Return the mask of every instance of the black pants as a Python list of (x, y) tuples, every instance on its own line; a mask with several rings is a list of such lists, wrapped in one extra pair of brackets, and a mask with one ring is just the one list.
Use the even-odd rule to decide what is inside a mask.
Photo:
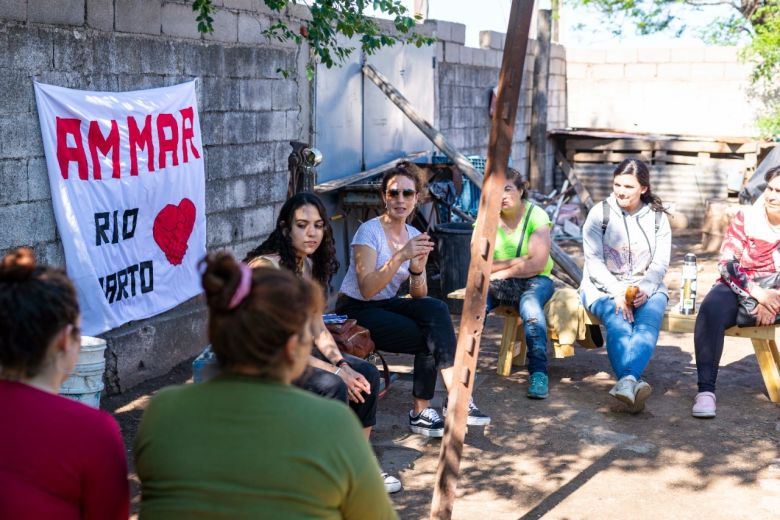
[(735, 325), (736, 321), (738, 302), (737, 295), (725, 284), (719, 283), (714, 286), (703, 300), (699, 310), (695, 325), (694, 337), (696, 362), (698, 377), (698, 392), (714, 392), (718, 369), (723, 350), (725, 330)]
[[(365, 400), (362, 404), (349, 401), (347, 387), (341, 377), (331, 372), (310, 366), (301, 378), (293, 382), (296, 386), (324, 397), (335, 399), (346, 403), (352, 408), (364, 428), (373, 427), (376, 423), (377, 400), (380, 384), (380, 373), (376, 366), (360, 358), (343, 353), (343, 356), (354, 370), (364, 376), (371, 386), (371, 395), (361, 394)], [(324, 361), (329, 362), (316, 348), (312, 350), (312, 355)]]
[(402, 298), (396, 297), (384, 300), (372, 301), (357, 300), (341, 294), (336, 304), (336, 312), (356, 319), (360, 325), (369, 329), (377, 350), (395, 353), (414, 354), (413, 396), (419, 399), (429, 400), (433, 399), (438, 371), (453, 366), (456, 344), (454, 329), (448, 308), (444, 302), (429, 297), (421, 298)]

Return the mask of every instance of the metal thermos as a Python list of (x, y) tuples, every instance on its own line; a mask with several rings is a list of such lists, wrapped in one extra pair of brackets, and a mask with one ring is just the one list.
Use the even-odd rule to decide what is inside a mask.
[(680, 300), (680, 313), (686, 315), (692, 315), (696, 313), (697, 272), (697, 266), (696, 255), (689, 253), (684, 256), (682, 270)]

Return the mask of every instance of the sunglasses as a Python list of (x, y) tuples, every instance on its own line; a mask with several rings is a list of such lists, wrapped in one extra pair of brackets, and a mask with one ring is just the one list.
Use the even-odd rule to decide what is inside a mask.
[(390, 189), (386, 191), (387, 197), (393, 199), (399, 198), (401, 195), (404, 198), (412, 198), (417, 193), (416, 190), (410, 189), (405, 189), (401, 190), (395, 189)]

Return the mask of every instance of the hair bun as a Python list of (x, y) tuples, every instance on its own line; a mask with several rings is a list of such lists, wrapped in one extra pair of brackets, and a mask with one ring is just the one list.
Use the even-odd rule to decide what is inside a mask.
[(20, 247), (6, 254), (2, 259), (0, 266), (0, 281), (15, 282), (23, 282), (30, 279), (36, 267), (36, 259), (33, 250), (27, 247)]
[(202, 283), (205, 293), (208, 306), (214, 310), (224, 312), (229, 310), (229, 304), (239, 284), (241, 277), (241, 270), (239, 264), (231, 254), (226, 252), (209, 253), (203, 260), (205, 267), (202, 277)]

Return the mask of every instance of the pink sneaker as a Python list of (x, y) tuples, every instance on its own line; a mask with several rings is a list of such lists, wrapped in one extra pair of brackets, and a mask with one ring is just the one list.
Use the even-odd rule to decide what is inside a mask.
[(710, 392), (700, 392), (696, 395), (692, 411), (692, 416), (699, 418), (714, 418), (716, 415), (716, 397), (714, 393)]

